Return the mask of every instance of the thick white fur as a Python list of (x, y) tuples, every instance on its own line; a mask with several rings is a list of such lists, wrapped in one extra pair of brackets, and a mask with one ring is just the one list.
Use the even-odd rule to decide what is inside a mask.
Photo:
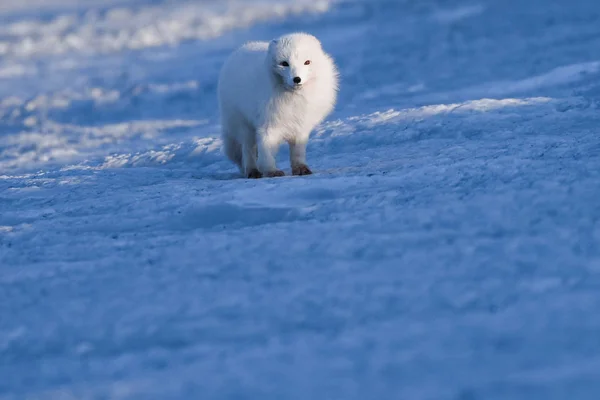
[[(306, 165), (306, 147), (311, 131), (334, 109), (338, 88), (338, 73), (332, 58), (324, 52), (318, 39), (305, 33), (293, 33), (269, 42), (252, 42), (246, 44), (232, 54), (225, 63), (220, 74), (218, 91), (222, 128), (222, 136), (225, 154), (239, 166), (241, 172), (248, 177), (279, 176), (284, 174), (276, 168), (275, 155), (284, 140), (290, 145), (290, 161), (293, 173), (299, 175), (312, 173)], [(295, 77), (301, 78), (300, 84), (293, 83)], [(281, 66), (286, 61), (290, 66)]]

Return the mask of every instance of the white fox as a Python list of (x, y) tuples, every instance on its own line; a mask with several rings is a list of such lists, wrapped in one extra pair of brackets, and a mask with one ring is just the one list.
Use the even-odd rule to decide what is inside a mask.
[(332, 58), (324, 52), (318, 38), (304, 33), (293, 33), (269, 42), (253, 42), (245, 44), (228, 58), (220, 72), (218, 92), (224, 151), (228, 158), (238, 165), (242, 173), (248, 178), (275, 177), (285, 175), (276, 165), (275, 156), (282, 142), (286, 141), (290, 147), (290, 161), (293, 175), (307, 175), (312, 173), (306, 163), (306, 147), (311, 131), (331, 113), (335, 105), (338, 89), (338, 72)]

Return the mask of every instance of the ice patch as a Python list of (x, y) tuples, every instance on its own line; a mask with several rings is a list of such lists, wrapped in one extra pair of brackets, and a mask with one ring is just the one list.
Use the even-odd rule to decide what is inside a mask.
[(388, 85), (372, 90), (368, 90), (362, 94), (363, 99), (369, 100), (378, 98), (382, 96), (394, 96), (405, 93), (418, 93), (424, 91), (427, 87), (422, 83), (418, 83), (412, 85), (400, 84), (396, 84)]
[(94, 107), (116, 103), (121, 100), (125, 102), (133, 102), (147, 95), (154, 97), (184, 93), (189, 93), (198, 89), (200, 85), (198, 81), (193, 80), (182, 82), (176, 82), (169, 84), (138, 84), (119, 90), (92, 86), (80, 90), (64, 89), (48, 94), (41, 94), (29, 99), (16, 96), (8, 97), (0, 100), (0, 121), (12, 124), (24, 123), (26, 118), (33, 117), (34, 124), (43, 123), (40, 119), (49, 111), (67, 109), (81, 103), (91, 102)]
[[(0, 150), (0, 170), (19, 168), (34, 168), (50, 163), (59, 163), (72, 162), (90, 156), (99, 148), (117, 144), (124, 141), (139, 138), (147, 140), (154, 139), (160, 135), (173, 129), (192, 128), (203, 124), (203, 121), (177, 120), (159, 120), (155, 121), (146, 120), (142, 121), (134, 121), (127, 123), (111, 124), (100, 126), (80, 126), (47, 121), (43, 126), (43, 131), (26, 131), (13, 134), (5, 135)], [(118, 161), (112, 160), (112, 164)]]
[(215, 162), (215, 157), (219, 152), (221, 147), (221, 143), (220, 139), (212, 138), (204, 138), (189, 142), (166, 145), (159, 149), (140, 152), (132, 154), (115, 154), (106, 157), (100, 168), (104, 169), (109, 168), (119, 168), (163, 165), (169, 163), (173, 164), (177, 162), (181, 163), (185, 161), (192, 162), (200, 159), (205, 164)]
[(518, 107), (539, 105), (553, 102), (553, 99), (545, 97), (536, 97), (521, 99), (514, 98), (500, 99), (483, 99), (451, 104), (441, 104), (398, 110), (391, 109), (366, 115), (351, 117), (344, 121), (339, 120), (327, 122), (317, 128), (317, 136), (322, 135), (325, 131), (335, 132), (335, 134), (342, 135), (354, 132), (357, 127), (366, 127), (370, 128), (385, 124), (396, 123), (403, 121), (415, 121), (430, 117), (452, 113), (464, 114), (475, 113), (482, 113), (492, 111), (500, 112), (504, 109)]
[(35, 69), (24, 65), (14, 63), (16, 64), (10, 64), (2, 66), (0, 64), (0, 79), (6, 79), (20, 77), (26, 75), (30, 75), (35, 73)]
[(5, 0), (0, 2), (0, 13), (6, 15), (28, 12), (36, 12), (61, 9), (70, 9), (70, 10), (93, 6), (108, 6), (126, 3), (132, 0), (38, 0), (16, 1)]
[(452, 23), (481, 14), (483, 13), (485, 9), (483, 5), (478, 4), (476, 5), (472, 5), (459, 7), (454, 9), (439, 10), (434, 13), (432, 17), (435, 21), (447, 24)]
[(594, 62), (579, 63), (558, 67), (546, 73), (521, 80), (495, 82), (488, 84), (467, 89), (460, 92), (464, 95), (470, 95), (503, 96), (518, 93), (528, 92), (555, 86), (565, 85), (571, 83), (584, 79), (586, 75), (598, 73), (600, 70), (600, 61), (592, 61)]
[(217, 37), (230, 30), (249, 26), (261, 22), (307, 12), (320, 13), (327, 11), (332, 0), (268, 1), (249, 2), (238, 0), (225, 3), (216, 1), (200, 2), (166, 2), (162, 4), (137, 7), (112, 7), (105, 11), (92, 9), (84, 14), (68, 13), (57, 15), (49, 21), (40, 19), (23, 19), (0, 26), (0, 55), (8, 56), (29, 57), (47, 54), (62, 54), (70, 52), (85, 53), (107, 53), (130, 49), (140, 49), (168, 45), (175, 45), (186, 40), (202, 40)]
[(246, 227), (264, 225), (283, 222), (290, 222), (298, 219), (298, 212), (292, 208), (278, 207), (243, 206), (243, 205), (228, 203), (222, 203), (220, 204), (210, 204), (193, 206), (183, 211), (180, 217), (176, 220), (172, 222), (172, 227), (182, 229), (207, 229), (219, 227), (241, 228)]

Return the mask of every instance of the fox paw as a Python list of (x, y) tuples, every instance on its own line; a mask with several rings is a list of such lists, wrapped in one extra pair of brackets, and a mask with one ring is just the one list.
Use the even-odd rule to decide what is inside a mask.
[(262, 174), (258, 169), (254, 168), (247, 173), (246, 177), (249, 179), (257, 179), (262, 178), (263, 175)]
[(292, 174), (295, 175), (301, 175), (299, 176), (306, 175), (310, 175), (313, 173), (312, 172), (307, 165), (303, 164), (301, 164), (294, 166), (292, 169)]
[(274, 170), (269, 172), (268, 172), (264, 175), (267, 177), (271, 178), (276, 177), (280, 177), (285, 176), (285, 173), (283, 171), (279, 170)]

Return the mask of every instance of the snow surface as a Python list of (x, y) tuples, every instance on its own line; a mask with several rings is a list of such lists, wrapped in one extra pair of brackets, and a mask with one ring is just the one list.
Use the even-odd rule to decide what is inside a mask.
[[(600, 5), (597, 0), (398, 0), (310, 1), (26, 0), (0, 0), (0, 56), (0, 399), (450, 399), (598, 399), (600, 392)], [(316, 130), (309, 146), (309, 163), (316, 175), (245, 181), (221, 154), (215, 94), (218, 69), (229, 52), (246, 40), (265, 40), (296, 29), (315, 33), (337, 60), (344, 80), (336, 113)], [(288, 172), (287, 151), (278, 158)]]

